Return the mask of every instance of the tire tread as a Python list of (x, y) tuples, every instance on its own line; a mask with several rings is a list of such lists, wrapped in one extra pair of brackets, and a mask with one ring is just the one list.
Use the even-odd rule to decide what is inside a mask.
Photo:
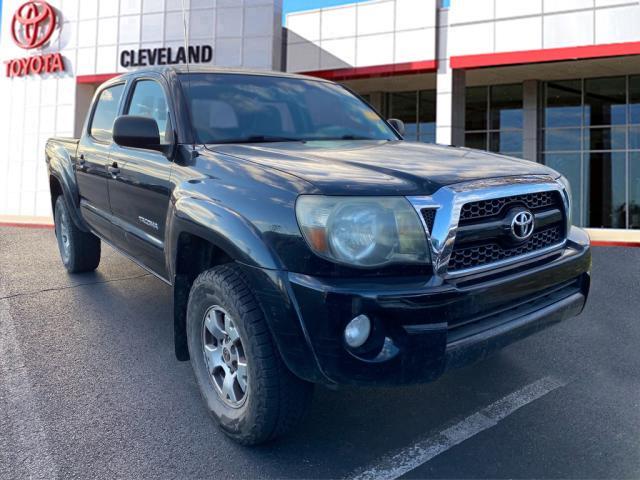
[[(68, 219), (71, 250), (69, 260), (65, 266), (69, 273), (81, 273), (93, 271), (97, 268), (100, 262), (101, 254), (101, 240), (90, 232), (85, 232), (79, 229), (71, 218), (68, 205), (63, 195), (59, 195), (56, 200), (55, 205), (56, 212), (60, 208), (65, 208)], [(53, 217), (57, 219), (55, 212)], [(57, 234), (57, 225), (56, 227), (56, 236)]]
[(240, 267), (235, 264), (224, 264), (205, 271), (197, 277), (192, 286), (189, 303), (192, 301), (192, 296), (203, 288), (212, 287), (220, 292), (220, 296), (231, 302), (235, 310), (239, 312), (250, 342), (252, 342), (255, 352), (254, 358), (259, 360), (259, 367), (253, 369), (257, 374), (257, 378), (252, 378), (254, 385), (258, 384), (260, 391), (252, 397), (257, 406), (251, 427), (246, 431), (224, 431), (240, 444), (253, 445), (274, 439), (286, 433), (298, 425), (307, 412), (313, 390), (313, 385), (298, 378), (287, 368), (280, 356), (262, 310), (249, 286), (249, 282)]

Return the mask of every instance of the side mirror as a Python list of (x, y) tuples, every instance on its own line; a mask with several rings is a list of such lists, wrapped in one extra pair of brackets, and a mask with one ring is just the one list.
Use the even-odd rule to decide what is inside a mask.
[(163, 151), (164, 149), (160, 142), (160, 138), (159, 129), (156, 121), (152, 118), (139, 116), (120, 116), (115, 120), (113, 128), (113, 139), (115, 143), (123, 147), (149, 149)]
[(393, 118), (388, 120), (388, 123), (398, 132), (400, 136), (404, 137), (405, 131), (405, 126), (403, 121), (398, 119)]

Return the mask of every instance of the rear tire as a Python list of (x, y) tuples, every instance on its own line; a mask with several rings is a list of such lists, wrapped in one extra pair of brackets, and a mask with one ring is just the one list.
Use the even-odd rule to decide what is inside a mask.
[(227, 435), (242, 445), (256, 445), (280, 436), (295, 427), (303, 418), (309, 407), (313, 391), (313, 385), (296, 377), (285, 365), (279, 354), (261, 309), (239, 267), (233, 263), (216, 267), (202, 273), (195, 281), (191, 289), (187, 311), (187, 334), (190, 358), (197, 382), (209, 412)]
[(71, 218), (68, 207), (63, 195), (59, 195), (56, 200), (54, 212), (55, 232), (62, 261), (65, 267), (69, 273), (79, 273), (92, 271), (96, 269), (100, 263), (101, 251), (101, 244), (100, 239), (91, 233), (80, 230), (75, 224)]

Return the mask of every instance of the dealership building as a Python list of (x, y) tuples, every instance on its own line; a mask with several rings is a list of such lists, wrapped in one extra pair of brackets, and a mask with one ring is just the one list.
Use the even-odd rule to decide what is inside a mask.
[[(183, 0), (188, 12), (183, 18), (182, 0), (52, 0), (45, 2), (3, 1), (0, 55), (4, 69), (0, 77), (0, 218), (50, 217), (47, 174), (42, 154), (47, 137), (78, 135), (94, 91), (101, 82), (121, 72), (145, 65), (187, 62), (295, 72), (331, 79), (349, 85), (385, 115), (405, 121), (407, 139), (488, 150), (547, 164), (565, 174), (573, 184), (573, 223), (595, 229), (640, 230), (640, 3), (636, 0), (452, 0), (443, 5), (439, 0), (374, 0), (288, 14), (283, 23), (282, 0)], [(185, 19), (190, 47), (184, 47)]]

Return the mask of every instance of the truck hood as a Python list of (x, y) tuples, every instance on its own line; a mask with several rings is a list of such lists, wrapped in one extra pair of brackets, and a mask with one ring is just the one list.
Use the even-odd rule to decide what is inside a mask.
[(430, 195), (443, 186), (478, 179), (519, 175), (558, 175), (553, 170), (534, 162), (474, 150), (402, 141), (320, 141), (316, 142), (287, 142), (252, 144), (209, 145), (210, 150), (252, 162), (296, 176), (312, 184), (322, 193), (331, 195), (350, 194), (383, 195)]

